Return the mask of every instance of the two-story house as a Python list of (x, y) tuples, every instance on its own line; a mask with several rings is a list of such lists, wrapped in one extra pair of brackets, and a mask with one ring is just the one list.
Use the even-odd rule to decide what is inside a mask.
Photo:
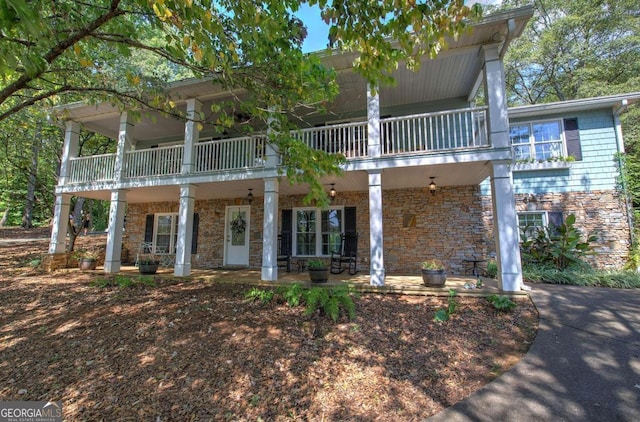
[[(602, 154), (603, 161), (611, 160), (622, 140), (611, 108), (623, 103), (621, 98), (598, 101), (593, 117), (581, 103), (515, 109), (508, 115), (502, 59), (512, 39), (519, 36), (533, 12), (529, 7), (491, 15), (476, 23), (434, 59), (424, 58), (419, 72), (399, 68), (395, 73), (396, 87), (382, 86), (372, 94), (364, 80), (351, 69), (354, 53), (321, 54), (324, 64), (340, 70), (337, 77), (341, 92), (325, 114), (315, 116), (296, 132), (302, 143), (347, 157), (343, 175), (321, 180), (334, 198), (326, 210), (302, 204), (306, 186), (291, 184), (279, 171), (279, 156), (262, 135), (234, 136), (231, 131), (223, 137), (193, 123), (151, 115), (138, 119), (107, 104), (98, 105), (72, 104), (57, 108), (66, 130), (49, 253), (63, 253), (72, 195), (111, 201), (104, 272), (119, 272), (122, 244), (135, 254), (142, 246), (168, 258), (177, 276), (188, 276), (193, 268), (240, 266), (261, 269), (262, 280), (277, 280), (279, 243), (285, 238), (293, 258), (328, 257), (346, 233), (357, 242), (359, 270), (369, 272), (371, 285), (383, 285), (386, 273), (418, 273), (421, 260), (439, 257), (452, 273), (464, 274), (471, 258), (496, 256), (500, 288), (508, 292), (521, 289), (522, 280), (518, 229), (523, 220), (544, 223), (576, 209), (590, 219), (600, 212), (588, 211), (584, 201), (596, 202), (607, 196), (615, 206), (616, 224), (593, 223), (603, 230), (626, 232), (606, 237), (602, 249), (622, 258), (628, 245), (629, 225), (625, 225), (626, 209), (614, 188), (612, 166), (592, 171), (586, 158)], [(204, 79), (174, 83), (170, 89), (187, 115), (209, 108), (214, 102), (228, 99), (230, 95)], [(77, 156), (80, 127), (114, 138), (116, 153), (97, 156)], [(571, 132), (579, 129), (583, 161), (539, 171), (524, 159), (575, 155)], [(526, 211), (520, 197), (535, 192), (540, 208)], [(476, 107), (473, 101), (479, 89), (483, 89), (486, 106)], [(610, 135), (615, 143), (601, 152), (600, 143)]]

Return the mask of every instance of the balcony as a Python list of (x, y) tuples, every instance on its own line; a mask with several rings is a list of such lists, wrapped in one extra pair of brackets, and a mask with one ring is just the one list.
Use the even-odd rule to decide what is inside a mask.
[[(486, 108), (467, 109), (381, 119), (379, 127), (381, 138), (380, 156), (389, 157), (417, 154), (426, 155), (437, 153), (453, 153), (457, 151), (470, 150), (489, 146), (486, 124)], [(265, 167), (267, 137), (262, 135), (200, 142), (195, 145), (195, 152), (193, 174), (203, 174)], [(369, 156), (368, 146), (368, 122), (362, 121), (297, 130), (292, 135), (312, 148), (332, 154), (342, 154), (349, 160), (377, 158)], [(127, 180), (152, 177), (175, 176), (181, 174), (184, 152), (183, 144), (125, 152), (122, 179)], [(79, 157), (70, 160), (70, 173), (67, 185), (99, 181), (110, 181), (115, 179), (116, 154), (106, 154), (97, 156)]]

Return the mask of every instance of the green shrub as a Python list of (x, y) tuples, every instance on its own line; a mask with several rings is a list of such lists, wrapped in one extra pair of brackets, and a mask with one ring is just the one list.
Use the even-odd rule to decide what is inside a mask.
[(270, 302), (274, 299), (274, 294), (273, 290), (269, 290), (261, 289), (254, 287), (248, 291), (244, 296), (251, 301), (259, 300), (263, 305)]
[(450, 288), (447, 300), (448, 304), (447, 309), (440, 309), (435, 312), (434, 319), (435, 322), (445, 322), (449, 320), (451, 315), (456, 311), (457, 306), (457, 302), (455, 301), (455, 297), (457, 294), (455, 290), (451, 289)]
[(323, 287), (313, 287), (309, 289), (297, 283), (287, 286), (281, 286), (277, 290), (253, 288), (246, 293), (245, 297), (250, 300), (259, 300), (263, 303), (267, 303), (273, 300), (277, 300), (286, 303), (291, 307), (301, 306), (305, 306), (305, 315), (310, 315), (317, 311), (328, 316), (336, 323), (343, 309), (351, 320), (355, 318), (355, 304), (352, 297), (357, 294), (351, 285), (341, 285), (329, 288)]
[(550, 225), (550, 227), (536, 227), (533, 238), (527, 237), (532, 228), (528, 226), (521, 232), (521, 254), (524, 265), (535, 264), (550, 265), (560, 270), (564, 270), (568, 268), (582, 267), (586, 265), (582, 259), (593, 251), (591, 244), (596, 240), (596, 236), (588, 236), (583, 241), (581, 231), (575, 227), (575, 215), (571, 214), (566, 219), (564, 223), (557, 227)]
[(329, 288), (319, 287), (314, 287), (306, 291), (304, 295), (305, 303), (305, 314), (310, 315), (319, 310), (323, 313), (331, 318), (336, 323), (343, 308), (347, 312), (349, 319), (355, 319), (355, 305), (352, 298), (354, 292), (352, 287), (347, 285), (340, 285), (338, 286)]
[(585, 268), (570, 269), (562, 271), (555, 268), (540, 266), (534, 266), (528, 265), (523, 268), (523, 278), (528, 281), (544, 283), (583, 286), (592, 286), (630, 289), (631, 288), (640, 288), (640, 274), (635, 271), (628, 270), (614, 271), (601, 271)]
[(487, 267), (486, 271), (487, 277), (495, 279), (496, 278), (497, 278), (498, 269), (497, 262), (495, 259), (490, 259), (487, 263)]
[(502, 311), (509, 311), (515, 308), (516, 304), (512, 300), (506, 296), (502, 295), (499, 296), (494, 294), (487, 297), (487, 299), (492, 305), (496, 309)]

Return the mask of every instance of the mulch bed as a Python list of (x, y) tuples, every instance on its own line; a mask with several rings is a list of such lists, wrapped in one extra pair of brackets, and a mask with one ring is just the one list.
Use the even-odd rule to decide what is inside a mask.
[(248, 302), (244, 295), (252, 287), (233, 283), (212, 283), (204, 281), (180, 281), (156, 277), (156, 287), (97, 287), (91, 282), (102, 277), (99, 273), (73, 271), (44, 274), (34, 264), (35, 255), (46, 253), (47, 239), (23, 245), (0, 246), (0, 400), (62, 400), (65, 420), (79, 420), (266, 420), (273, 421), (306, 420), (398, 421), (421, 420), (450, 406), (512, 367), (529, 348), (537, 328), (537, 314), (529, 299), (520, 299), (514, 312), (505, 313), (494, 310), (484, 299), (457, 297), (457, 310), (446, 324), (432, 321), (436, 310), (447, 306), (447, 298), (367, 294), (356, 299), (356, 319), (350, 322), (345, 315), (336, 323), (318, 313), (305, 317), (302, 308), (290, 308), (284, 304)]

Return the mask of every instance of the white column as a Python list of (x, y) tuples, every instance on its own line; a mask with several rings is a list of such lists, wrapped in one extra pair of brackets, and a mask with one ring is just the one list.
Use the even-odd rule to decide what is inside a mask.
[(262, 260), (261, 279), (267, 281), (277, 281), (278, 277), (277, 257), (278, 239), (278, 214), (279, 192), (279, 180), (276, 178), (269, 178), (264, 180), (265, 185), (264, 204), (263, 231), (263, 253)]
[[(62, 253), (66, 252), (66, 239), (69, 222), (71, 195), (62, 195), (58, 194), (55, 199), (54, 214), (49, 249), (49, 254)], [(79, 123), (72, 121), (67, 121), (65, 124), (65, 134), (61, 159), (60, 170), (58, 181), (58, 186), (63, 186), (69, 181), (70, 171), (70, 159), (78, 156), (80, 127)]]
[(485, 96), (488, 106), (488, 127), (489, 137), (491, 144), (494, 148), (511, 148), (509, 137), (509, 125), (505, 83), (504, 67), (499, 55), (497, 44), (483, 46), (482, 51), (484, 63), (483, 72), (484, 78)]
[(187, 121), (185, 124), (185, 130), (184, 149), (182, 170), (182, 174), (189, 174), (194, 172), (195, 166), (195, 146), (199, 139), (200, 131), (200, 123), (195, 120), (199, 120), (199, 115), (202, 105), (197, 99), (187, 99)]
[(367, 138), (368, 146), (368, 157), (379, 157), (382, 151), (381, 146), (380, 123), (380, 111), (379, 96), (377, 88), (375, 94), (372, 94), (370, 87), (367, 84), (367, 110), (368, 126), (367, 130), (368, 140)]
[(115, 162), (114, 175), (115, 182), (123, 179), (125, 152), (131, 150), (136, 141), (133, 138), (133, 128), (134, 126), (131, 114), (125, 111), (126, 112), (121, 113), (120, 119)]
[(80, 127), (78, 122), (68, 121), (65, 124), (65, 135), (61, 159), (60, 170), (58, 181), (58, 186), (64, 186), (68, 181), (70, 174), (70, 159), (78, 156), (79, 146), (79, 141)]
[(115, 190), (111, 192), (111, 198), (108, 225), (106, 251), (104, 266), (104, 273), (115, 273), (120, 272), (121, 264), (122, 239), (124, 224), (124, 219), (126, 208), (126, 190)]
[(65, 194), (58, 194), (55, 198), (54, 217), (53, 215), (52, 229), (49, 248), (49, 254), (64, 253), (66, 250), (66, 237), (68, 229), (71, 206), (70, 207), (71, 199), (71, 195)]
[(369, 178), (369, 209), (370, 231), (370, 284), (374, 286), (383, 286), (385, 279), (384, 259), (383, 252), (383, 223), (382, 200), (382, 190), (381, 171), (370, 171), (368, 176)]
[(491, 163), (491, 182), (493, 213), (494, 236), (497, 254), (498, 276), (498, 283), (500, 288), (505, 291), (519, 291), (523, 283), (518, 233), (518, 225), (510, 166), (511, 161)]
[(191, 184), (180, 185), (180, 200), (178, 228), (174, 274), (176, 276), (189, 276), (191, 273), (191, 250), (193, 230), (193, 218), (195, 203), (196, 186)]

